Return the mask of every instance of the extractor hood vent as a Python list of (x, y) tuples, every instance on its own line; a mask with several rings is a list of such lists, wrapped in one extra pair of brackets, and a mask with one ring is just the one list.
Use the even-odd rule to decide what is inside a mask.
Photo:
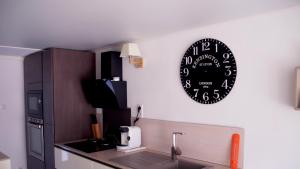
[[(97, 108), (112, 109), (127, 109), (127, 85), (126, 81), (122, 81), (122, 58), (120, 58), (120, 52), (111, 51), (107, 52), (101, 53), (101, 78), (89, 83), (88, 87), (89, 93), (89, 99), (92, 105)], [(111, 80), (115, 78), (119, 79), (117, 81)]]
[(97, 108), (120, 109), (124, 109), (127, 108), (127, 85), (126, 81), (114, 81), (103, 79), (98, 79), (100, 80), (95, 80), (92, 84), (92, 89), (93, 93), (91, 94), (92, 98), (91, 97), (92, 105)]

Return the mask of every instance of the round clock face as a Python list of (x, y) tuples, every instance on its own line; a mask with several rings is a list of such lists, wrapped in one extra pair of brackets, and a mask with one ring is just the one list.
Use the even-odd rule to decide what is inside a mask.
[(233, 87), (236, 79), (237, 69), (235, 59), (231, 50), (223, 43), (215, 39), (208, 38), (197, 41), (188, 48), (183, 57), (181, 62), (180, 71), (181, 82), (186, 93), (194, 100), (200, 103), (206, 104), (210, 104), (215, 103), (225, 98), (229, 93)]

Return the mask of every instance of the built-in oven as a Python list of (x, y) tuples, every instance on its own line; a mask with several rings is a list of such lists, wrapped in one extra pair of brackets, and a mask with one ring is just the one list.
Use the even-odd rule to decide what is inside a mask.
[(43, 119), (43, 99), (42, 90), (28, 90), (26, 94), (26, 100), (28, 117), (32, 117), (36, 118)]
[(27, 121), (27, 134), (28, 132), (27, 140), (27, 144), (29, 155), (30, 155), (40, 160), (44, 161), (44, 131), (43, 120), (41, 119), (29, 117)]

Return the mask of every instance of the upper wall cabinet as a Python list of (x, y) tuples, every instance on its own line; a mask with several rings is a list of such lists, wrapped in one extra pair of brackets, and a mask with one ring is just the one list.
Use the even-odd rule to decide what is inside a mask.
[(42, 67), (42, 61), (43, 53), (44, 52), (40, 51), (33, 54), (26, 56), (24, 60), (24, 74), (26, 78), (24, 80), (26, 85), (27, 84), (42, 83), (43, 76)]
[[(52, 67), (50, 72), (47, 74), (53, 76), (47, 79), (52, 83), (44, 83), (52, 85), (53, 95), (52, 95), (54, 103), (53, 105), (55, 128), (55, 142), (64, 142), (81, 139), (88, 138), (90, 135), (90, 114), (97, 112), (88, 102), (85, 93), (83, 85), (85, 81), (95, 80), (95, 57), (94, 53), (85, 51), (68, 50), (60, 49), (50, 49), (50, 55), (52, 59), (52, 65), (48, 65)], [(48, 81), (44, 77), (44, 82)]]

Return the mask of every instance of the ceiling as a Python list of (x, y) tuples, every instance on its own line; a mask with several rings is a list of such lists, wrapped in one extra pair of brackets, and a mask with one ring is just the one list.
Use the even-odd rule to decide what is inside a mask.
[(127, 41), (131, 41), (144, 39), (170, 33), (181, 30), (188, 29), (198, 26), (202, 26), (267, 12), (290, 7), (300, 5), (300, 0), (205, 0), (105, 0), (5, 0), (1, 0), (0, 5), (0, 45), (28, 48), (36, 48), (57, 47), (77, 49), (95, 49), (107, 45)]

